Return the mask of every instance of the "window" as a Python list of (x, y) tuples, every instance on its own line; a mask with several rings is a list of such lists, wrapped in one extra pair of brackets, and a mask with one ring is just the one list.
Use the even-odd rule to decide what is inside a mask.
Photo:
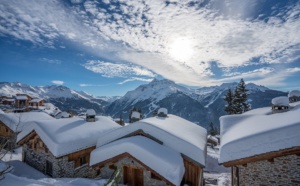
[(87, 163), (87, 160), (85, 159), (87, 159), (85, 155), (83, 157), (82, 155), (79, 159), (80, 163), (80, 167), (81, 166)]

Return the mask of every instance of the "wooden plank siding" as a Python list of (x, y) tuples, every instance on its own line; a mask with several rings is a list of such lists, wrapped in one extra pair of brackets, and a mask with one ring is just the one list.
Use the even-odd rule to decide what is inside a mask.
[[(74, 161), (75, 163), (75, 168), (81, 166), (85, 164), (88, 164), (89, 166), (90, 155), (92, 150), (93, 151), (96, 147), (97, 146), (92, 146), (92, 147), (82, 150), (72, 153), (68, 155), (68, 160), (70, 161)], [(85, 158), (85, 160), (84, 161), (81, 159)]]
[(198, 165), (191, 161), (185, 158), (184, 157), (184, 161), (185, 173), (183, 179), (183, 183), (189, 184), (190, 185), (197, 186), (201, 185), (202, 175), (202, 168)]
[(4, 124), (2, 124), (4, 123), (0, 121), (0, 137), (6, 137), (4, 138), (10, 137), (13, 132), (11, 129)]

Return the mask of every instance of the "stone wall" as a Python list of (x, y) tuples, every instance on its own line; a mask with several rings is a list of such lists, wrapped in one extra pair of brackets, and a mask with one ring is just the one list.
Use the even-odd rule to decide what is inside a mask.
[[(143, 168), (143, 176), (144, 186), (163, 186), (167, 185), (166, 182), (159, 180), (151, 178), (151, 172), (147, 170), (146, 169), (146, 168), (141, 165), (133, 159), (128, 157), (124, 157), (124, 158), (118, 160), (117, 162), (113, 163), (109, 163), (100, 169), (101, 177), (101, 178), (108, 179), (109, 179), (115, 170), (109, 168), (110, 165), (113, 165), (117, 167), (118, 168), (122, 167), (124, 165), (133, 165), (137, 167)], [(121, 183), (123, 183), (123, 178), (121, 179)], [(123, 177), (123, 175), (121, 176)]]
[(262, 185), (260, 186), (267, 185), (300, 185), (300, 156), (295, 155), (283, 156), (285, 157), (274, 158), (274, 162), (267, 161), (267, 160), (250, 163), (247, 164), (247, 166), (238, 166), (239, 170), (239, 183), (241, 186), (246, 185)]
[(23, 146), (23, 152), (24, 162), (25, 162), (31, 166), (42, 172), (46, 175), (46, 161), (48, 161), (52, 163), (52, 177), (56, 178), (63, 177), (70, 177), (68, 178), (77, 177), (92, 178), (96, 177), (96, 171), (92, 168), (87, 165), (87, 164), (83, 166), (75, 168), (74, 161), (68, 161), (68, 157), (64, 156), (60, 158), (55, 158), (49, 151), (48, 153), (44, 152), (39, 153), (35, 152), (31, 149), (25, 144)]

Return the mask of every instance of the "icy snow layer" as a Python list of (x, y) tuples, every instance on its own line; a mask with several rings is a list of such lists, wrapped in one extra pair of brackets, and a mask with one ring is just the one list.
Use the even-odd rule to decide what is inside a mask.
[(288, 97), (284, 96), (279, 96), (281, 97), (277, 97), (272, 99), (272, 103), (273, 105), (284, 106), (289, 106), (289, 101)]
[(166, 118), (164, 117), (154, 117), (148, 118), (113, 131), (102, 136), (99, 136), (99, 139), (97, 143), (97, 148), (103, 145), (116, 140), (132, 133), (141, 129), (146, 133), (159, 140), (163, 142), (164, 145), (169, 147), (176, 151), (181, 153), (191, 158), (200, 164), (205, 166), (206, 149), (206, 143), (207, 131), (203, 128), (191, 122), (177, 116), (169, 114)]
[(163, 145), (158, 144), (158, 143), (147, 138), (142, 136), (133, 136), (135, 137), (124, 138), (100, 147), (91, 152), (90, 165), (94, 165), (116, 156), (127, 152), (128, 153), (152, 169), (165, 178), (171, 182), (176, 185), (180, 185), (182, 178), (184, 174), (184, 170), (183, 159), (179, 153)]
[(120, 125), (108, 118), (103, 116), (96, 117), (96, 122), (87, 122), (83, 119), (79, 117), (70, 118), (44, 121), (37, 121), (33, 122), (20, 133), (18, 137), (17, 141), (19, 141), (31, 132), (36, 130), (36, 132), (52, 153), (53, 155), (57, 157), (84, 149), (96, 145), (97, 139), (102, 135), (110, 131), (121, 127)]
[(289, 97), (295, 96), (300, 97), (300, 91), (298, 90), (294, 90), (292, 91), (288, 94), (288, 98)]
[(0, 114), (0, 121), (1, 121), (8, 127), (12, 130), (16, 132), (22, 131), (22, 130), (26, 124), (27, 125), (29, 122), (41, 120), (55, 120), (54, 118), (45, 113), (41, 112), (26, 112), (22, 113), (6, 113)]
[(271, 108), (269, 107), (257, 109), (238, 115), (224, 116), (220, 118), (221, 128), (221, 139), (220, 157), (219, 162), (222, 163), (269, 152), (300, 146), (300, 116), (299, 118), (300, 110), (300, 102), (290, 104), (291, 110), (283, 113), (271, 114)]

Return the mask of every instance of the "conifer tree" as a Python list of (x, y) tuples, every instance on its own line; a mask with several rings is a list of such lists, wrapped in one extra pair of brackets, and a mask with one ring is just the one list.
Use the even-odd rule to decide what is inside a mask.
[(218, 132), (214, 126), (212, 122), (210, 123), (209, 134), (213, 136), (217, 135)]
[(246, 87), (245, 83), (243, 79), (241, 79), (240, 82), (237, 87), (239, 94), (240, 105), (241, 109), (241, 113), (245, 112), (251, 109), (251, 107), (248, 103), (247, 101), (248, 95), (248, 89), (246, 89)]
[(239, 114), (243, 113), (247, 111), (251, 108), (247, 101), (248, 93), (248, 89), (246, 89), (246, 87), (245, 83), (243, 79), (241, 79), (235, 90), (233, 104), (234, 110), (234, 114)]
[(229, 115), (234, 114), (234, 110), (233, 103), (234, 95), (232, 93), (231, 89), (229, 88), (226, 95), (225, 99), (224, 99), (227, 103), (226, 107), (225, 105), (225, 110)]

